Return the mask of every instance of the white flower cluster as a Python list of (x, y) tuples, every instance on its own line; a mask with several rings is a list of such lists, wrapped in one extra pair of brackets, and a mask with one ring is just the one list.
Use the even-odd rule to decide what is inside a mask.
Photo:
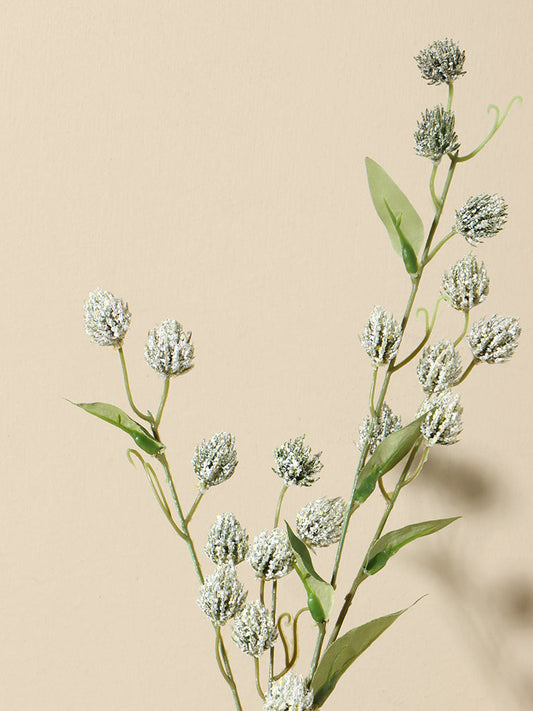
[(121, 299), (113, 296), (111, 292), (98, 288), (90, 294), (84, 305), (85, 327), (86, 332), (92, 342), (98, 345), (120, 347), (130, 325), (131, 317), (127, 304)]
[(314, 698), (313, 693), (305, 677), (301, 675), (293, 674), (290, 670), (279, 680), (271, 684), (263, 706), (264, 711), (312, 711)]
[(296, 527), (297, 535), (306, 543), (312, 546), (325, 547), (339, 541), (346, 512), (346, 505), (343, 499), (339, 497), (330, 500), (322, 497), (309, 503), (301, 509), (296, 518)]
[(191, 333), (184, 330), (180, 323), (175, 320), (167, 319), (149, 331), (145, 349), (145, 359), (147, 364), (158, 373), (167, 377), (180, 375), (193, 367), (194, 348), (191, 342)]
[(420, 51), (415, 60), (423, 78), (431, 85), (436, 85), (444, 83), (450, 84), (454, 82), (457, 78), (466, 73), (463, 69), (465, 58), (465, 51), (460, 49), (458, 45), (452, 40), (447, 39), (434, 41), (424, 49)]
[(268, 580), (278, 579), (290, 573), (293, 568), (294, 562), (294, 556), (286, 533), (277, 528), (270, 531), (266, 530), (262, 531), (254, 540), (250, 548), (246, 559), (255, 572), (256, 576)]
[(454, 386), (460, 378), (461, 372), (461, 359), (459, 354), (455, 349), (453, 344), (450, 340), (443, 339), (435, 344), (424, 348), (417, 367), (417, 376), (425, 393), (438, 393)]
[(320, 461), (321, 452), (311, 456), (311, 448), (305, 445), (305, 435), (302, 435), (286, 442), (274, 451), (274, 456), (277, 466), (273, 471), (284, 480), (286, 485), (306, 486), (310, 486), (318, 479), (317, 475), (324, 466)]
[(231, 563), (236, 565), (243, 561), (248, 551), (248, 535), (245, 529), (243, 529), (233, 513), (224, 513), (217, 516), (215, 523), (210, 528), (205, 549), (206, 555), (216, 564)]
[(402, 332), (400, 326), (392, 315), (387, 313), (381, 306), (375, 306), (366, 325), (360, 337), (361, 344), (368, 355), (371, 358), (374, 365), (384, 365), (397, 355), (402, 336)]
[(518, 345), (518, 341), (521, 331), (518, 318), (494, 315), (489, 318), (483, 318), (474, 323), (467, 337), (468, 342), (475, 358), (490, 364), (505, 362), (512, 357)]
[(435, 163), (438, 163), (445, 154), (454, 153), (459, 147), (458, 139), (455, 129), (455, 116), (453, 112), (444, 109), (442, 105), (438, 105), (431, 109), (427, 109), (422, 115), (421, 120), (417, 122), (417, 129), (414, 134), (415, 146), (415, 150), (418, 155), (429, 158)]
[(259, 601), (254, 601), (245, 604), (240, 613), (236, 616), (232, 628), (233, 630), (232, 639), (241, 650), (247, 654), (255, 657), (259, 657), (268, 649), (274, 646), (278, 636), (278, 632), (271, 612), (267, 610), (263, 603)]
[(489, 279), (483, 262), (479, 262), (471, 253), (460, 260), (450, 268), (450, 273), (444, 273), (442, 279), (442, 292), (446, 299), (454, 309), (468, 312), (475, 306), (484, 301), (489, 291)]
[(379, 444), (390, 434), (401, 428), (401, 415), (394, 415), (388, 404), (384, 403), (381, 409), (373, 428), (372, 427), (372, 418), (368, 415), (359, 428), (360, 442), (356, 445), (361, 452), (369, 440), (369, 446), (368, 452), (371, 456)]
[(502, 230), (507, 220), (507, 206), (503, 198), (498, 195), (481, 194), (470, 197), (456, 213), (455, 230), (464, 236), (467, 242), (473, 246), (479, 245), (486, 239), (493, 237)]
[(437, 444), (448, 445), (456, 443), (462, 430), (462, 408), (459, 395), (454, 395), (450, 389), (441, 393), (435, 394), (426, 399), (419, 410), (418, 416), (428, 413), (421, 425), (421, 432), (428, 446)]
[(244, 606), (247, 593), (244, 589), (242, 583), (237, 579), (234, 566), (230, 564), (219, 565), (214, 574), (206, 578), (205, 582), (200, 589), (200, 596), (197, 602), (201, 609), (212, 622), (218, 625), (222, 625), (239, 613)]
[(203, 440), (196, 448), (192, 463), (203, 492), (212, 486), (218, 485), (232, 476), (237, 466), (237, 455), (234, 438), (231, 434), (221, 432), (216, 434), (209, 440)]

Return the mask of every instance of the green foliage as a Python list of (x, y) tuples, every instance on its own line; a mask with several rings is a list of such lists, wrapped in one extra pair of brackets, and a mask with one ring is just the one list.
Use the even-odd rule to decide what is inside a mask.
[(386, 199), (384, 201), (385, 205), (395, 228), (401, 245), (401, 252), (405, 267), (409, 274), (415, 274), (418, 272), (419, 266), (416, 254), (411, 245), (405, 236), (401, 227), (402, 216), (400, 213), (397, 217), (391, 209)]

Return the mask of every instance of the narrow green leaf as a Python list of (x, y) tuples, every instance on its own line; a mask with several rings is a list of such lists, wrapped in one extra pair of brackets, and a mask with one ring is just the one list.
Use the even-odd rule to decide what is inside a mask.
[(412, 524), (390, 532), (381, 537), (372, 547), (369, 552), (368, 561), (365, 567), (365, 571), (371, 576), (383, 568), (391, 557), (397, 553), (403, 546), (421, 537), (429, 535), (438, 531), (444, 528), (456, 520), (461, 517), (446, 518), (448, 519), (433, 520)]
[(378, 446), (359, 474), (354, 500), (357, 504), (361, 504), (372, 494), (379, 478), (396, 466), (409, 452), (421, 436), (420, 426), (427, 414), (426, 413), (410, 423), (387, 436)]
[(398, 254), (402, 255), (402, 246), (395, 226), (385, 205), (385, 200), (395, 215), (402, 214), (402, 231), (416, 255), (424, 242), (424, 228), (421, 218), (406, 196), (380, 165), (368, 157), (365, 160), (368, 182), (373, 203), (378, 214), (386, 228), (393, 247)]
[(400, 241), (402, 258), (407, 271), (410, 274), (415, 274), (418, 272), (419, 266), (416, 254), (414, 250), (401, 229), (401, 224), (402, 214), (396, 216), (391, 209), (386, 199), (384, 201), (385, 205)]
[(165, 447), (162, 443), (156, 440), (145, 428), (130, 417), (129, 415), (119, 408), (111, 404), (99, 402), (91, 403), (71, 403), (93, 415), (117, 427), (130, 435), (139, 447), (144, 451), (151, 455), (155, 455), (164, 451)]
[(289, 541), (295, 557), (295, 569), (299, 576), (306, 590), (308, 599), (308, 608), (314, 620), (318, 622), (324, 622), (328, 620), (333, 607), (334, 597), (334, 590), (332, 586), (321, 578), (315, 570), (308, 550), (304, 542), (296, 536), (287, 522), (286, 524)]
[(349, 631), (329, 646), (322, 657), (312, 680), (312, 686), (314, 694), (314, 702), (318, 707), (322, 706), (334, 689), (340, 678), (350, 666), (369, 646), (409, 608), (399, 611), (373, 620)]

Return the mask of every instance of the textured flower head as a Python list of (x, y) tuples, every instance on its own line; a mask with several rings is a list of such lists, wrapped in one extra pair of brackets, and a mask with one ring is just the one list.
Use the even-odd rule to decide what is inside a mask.
[(361, 452), (369, 440), (369, 445), (368, 454), (372, 455), (379, 444), (390, 434), (401, 428), (401, 416), (393, 414), (389, 406), (384, 402), (376, 422), (370, 435), (372, 424), (372, 418), (368, 415), (359, 428), (360, 442), (356, 445)]
[(459, 354), (455, 349), (451, 341), (443, 339), (435, 344), (426, 347), (423, 351), (417, 367), (417, 376), (425, 393), (428, 394), (441, 392), (454, 386), (459, 379), (461, 374), (461, 359)]
[(460, 260), (450, 268), (450, 273), (444, 273), (442, 280), (442, 293), (453, 308), (466, 312), (482, 302), (489, 293), (489, 279), (483, 262), (479, 262), (471, 253)]
[(254, 540), (250, 548), (246, 559), (256, 573), (256, 576), (268, 580), (278, 579), (290, 573), (293, 568), (294, 562), (294, 556), (286, 533), (277, 528), (270, 531), (266, 530), (262, 531)]
[(271, 683), (270, 688), (263, 705), (264, 711), (312, 711), (314, 698), (312, 690), (306, 678), (302, 675), (293, 674), (290, 670), (279, 680)]
[(196, 448), (194, 456), (192, 461), (195, 473), (200, 482), (201, 488), (204, 491), (213, 486), (218, 485), (232, 476), (237, 465), (237, 455), (234, 438), (231, 434), (221, 432), (216, 434), (209, 440), (203, 440)]
[(471, 196), (456, 213), (455, 230), (463, 235), (468, 243), (474, 246), (481, 244), (484, 240), (493, 237), (502, 230), (507, 220), (507, 204), (501, 196), (497, 195), (480, 194), (475, 196)]
[(414, 58), (423, 77), (429, 84), (437, 85), (443, 83), (451, 83), (460, 76), (466, 73), (463, 69), (465, 58), (465, 51), (460, 49), (454, 41), (447, 39), (434, 41), (425, 48)]
[(180, 323), (174, 320), (167, 319), (150, 331), (145, 346), (145, 360), (150, 367), (163, 376), (177, 376), (193, 367), (194, 349), (191, 339), (192, 333), (184, 330)]
[(426, 109), (418, 123), (418, 127), (414, 134), (415, 146), (415, 150), (418, 155), (429, 158), (435, 163), (438, 163), (445, 154), (454, 153), (459, 147), (458, 139), (455, 129), (455, 117), (453, 111), (448, 111), (444, 109), (442, 105), (438, 105), (431, 109)]
[(98, 288), (90, 293), (88, 299), (84, 303), (85, 329), (91, 341), (99, 345), (121, 347), (132, 318), (127, 305), (122, 299), (114, 297), (109, 291)]
[(200, 596), (197, 602), (202, 610), (212, 622), (218, 625), (222, 625), (239, 613), (244, 605), (247, 594), (241, 582), (237, 579), (234, 566), (229, 564), (218, 566), (214, 574), (206, 578), (205, 582), (200, 589)]
[(232, 639), (241, 650), (247, 654), (255, 657), (259, 657), (268, 649), (274, 646), (278, 636), (278, 632), (271, 612), (259, 601), (253, 601), (246, 604), (239, 614), (235, 618), (232, 629), (233, 629)]
[(401, 340), (402, 334), (400, 326), (393, 316), (385, 311), (381, 306), (375, 306), (366, 325), (360, 337), (361, 344), (375, 365), (385, 365), (397, 354)]
[(518, 318), (494, 315), (489, 318), (483, 318), (473, 324), (467, 339), (474, 357), (481, 361), (491, 364), (504, 362), (510, 359), (518, 346), (518, 341), (521, 331)]
[(432, 446), (436, 444), (447, 445), (456, 443), (462, 430), (462, 415), (463, 409), (460, 403), (460, 398), (458, 394), (454, 395), (450, 389), (441, 393), (435, 394), (426, 399), (419, 410), (418, 415), (428, 413), (420, 428), (427, 445)]
[(215, 523), (210, 528), (205, 549), (206, 555), (216, 564), (231, 563), (235, 565), (243, 561), (248, 550), (248, 535), (245, 529), (243, 529), (233, 513), (224, 513), (217, 516)]
[(310, 486), (318, 479), (317, 475), (324, 466), (320, 461), (321, 452), (315, 454), (311, 456), (311, 448), (305, 445), (305, 435), (302, 435), (286, 442), (280, 447), (274, 450), (274, 455), (278, 469), (273, 469), (274, 472), (283, 479), (286, 485), (306, 486)]
[(346, 512), (346, 504), (342, 498), (338, 497), (333, 499), (320, 498), (309, 503), (301, 509), (296, 518), (296, 528), (297, 534), (303, 541), (312, 546), (325, 547), (338, 542), (340, 538)]

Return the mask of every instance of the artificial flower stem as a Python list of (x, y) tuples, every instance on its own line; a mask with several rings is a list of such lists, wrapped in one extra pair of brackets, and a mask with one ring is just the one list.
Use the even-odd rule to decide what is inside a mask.
[(521, 105), (523, 101), (522, 97), (517, 95), (512, 98), (507, 107), (501, 119), (500, 118), (500, 112), (498, 107), (494, 105), (489, 105), (487, 111), (494, 110), (496, 113), (496, 119), (493, 127), (484, 141), (475, 149), (466, 155), (457, 157), (457, 162), (465, 162), (476, 156), (488, 143), (493, 137), (505, 120), (514, 102), (518, 101)]
[(451, 80), (448, 84), (448, 96), (447, 107), (447, 111), (450, 111), (452, 107), (453, 100), (454, 94), (454, 84)]
[(308, 677), (308, 682), (310, 683), (318, 665), (323, 644), (325, 636), (326, 628), (326, 622), (319, 622), (318, 625), (319, 629), (317, 639), (313, 656), (311, 663), (310, 671)]
[(167, 400), (169, 389), (170, 381), (170, 377), (166, 375), (164, 382), (163, 389), (159, 406), (155, 420), (155, 426), (159, 427), (161, 420), (164, 408)]
[(463, 373), (461, 377), (454, 385), (458, 385), (462, 383), (468, 376), (473, 369), (475, 365), (477, 365), (480, 361), (476, 358), (474, 357)]
[(260, 675), (260, 661), (258, 657), (254, 657), (255, 676), (256, 686), (257, 691), (260, 697), (264, 701), (265, 699), (265, 695), (261, 686)]
[(197, 495), (189, 511), (189, 512), (185, 518), (185, 523), (189, 524), (197, 509), (199, 504), (203, 497), (204, 493), (203, 491), (200, 491)]
[(135, 414), (142, 419), (146, 421), (151, 423), (153, 421), (151, 416), (147, 415), (138, 409), (135, 405), (132, 396), (127, 369), (124, 352), (122, 347), (118, 347), (118, 351), (121, 363), (122, 370), (125, 388), (129, 404)]
[(372, 418), (377, 418), (377, 414), (375, 410), (374, 403), (375, 392), (376, 386), (378, 366), (374, 365), (373, 369), (369, 399), (369, 410)]
[[(281, 512), (281, 508), (283, 500), (288, 488), (288, 485), (283, 485), (279, 495), (274, 518), (274, 529), (278, 527)], [(277, 580), (273, 580), (272, 585), (271, 612), (273, 621), (276, 619), (276, 610), (277, 588)], [(270, 648), (269, 681), (272, 682), (274, 674), (275, 648), (274, 646)]]
[(464, 314), (465, 318), (464, 319), (464, 326), (459, 336), (454, 342), (454, 347), (457, 347), (460, 342), (462, 341), (466, 334), (468, 329), (469, 321), (469, 311), (465, 311)]
[(435, 182), (436, 176), (438, 169), (439, 164), (434, 162), (431, 173), (429, 185), (431, 197), (434, 205), (435, 209), (439, 209), (440, 203), (439, 199), (437, 196), (435, 190)]

